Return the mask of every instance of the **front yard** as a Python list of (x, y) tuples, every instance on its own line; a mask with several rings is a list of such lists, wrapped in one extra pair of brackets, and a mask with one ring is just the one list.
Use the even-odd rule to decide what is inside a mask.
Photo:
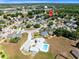
[(41, 36), (39, 32), (35, 32), (33, 35), (33, 38), (40, 38)]

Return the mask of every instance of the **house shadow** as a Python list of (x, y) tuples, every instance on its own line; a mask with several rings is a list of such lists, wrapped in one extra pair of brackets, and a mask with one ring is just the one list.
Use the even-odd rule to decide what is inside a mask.
[(77, 48), (77, 46), (75, 45), (70, 45), (73, 47)]
[(67, 57), (61, 54), (59, 54), (55, 56), (54, 59), (59, 59), (59, 57), (60, 57), (64, 59), (69, 59)]

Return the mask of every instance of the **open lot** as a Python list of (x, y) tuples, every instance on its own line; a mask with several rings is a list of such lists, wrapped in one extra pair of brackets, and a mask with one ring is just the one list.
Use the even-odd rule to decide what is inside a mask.
[[(46, 38), (47, 42), (50, 44), (50, 48), (48, 53), (44, 53), (40, 52), (34, 57), (30, 56), (25, 56), (21, 53), (19, 49), (20, 49), (20, 46), (24, 43), (27, 38), (26, 39), (27, 35), (28, 34), (24, 33), (21, 39), (17, 44), (15, 43), (5, 43), (5, 42), (1, 44), (1, 45), (5, 46), (6, 50), (7, 54), (8, 52), (9, 58), (10, 59), (51, 59), (55, 58), (56, 55), (61, 54), (65, 56), (66, 57), (68, 57), (68, 59), (74, 59), (73, 56), (72, 57), (70, 53), (69, 53), (71, 49), (75, 48), (70, 45), (75, 45), (76, 42), (71, 40), (66, 39), (68, 38), (61, 37), (57, 37), (55, 36), (54, 38), (54, 36)], [(60, 55), (58, 58), (60, 59)]]
[(9, 43), (5, 42), (0, 45), (3, 45), (6, 49), (6, 51), (9, 56), (9, 59), (30, 59), (30, 57), (29, 56), (25, 56), (21, 53), (19, 49), (20, 49), (20, 46), (24, 43), (27, 38), (27, 34), (25, 33), (24, 33), (21, 40), (16, 44), (17, 43)]
[[(54, 37), (48, 37), (50, 38), (46, 39), (47, 41), (50, 45), (50, 52), (55, 54), (55, 56), (60, 54), (63, 55), (69, 59), (74, 59), (72, 55), (71, 57), (70, 51), (75, 48), (71, 46), (74, 45), (75, 45), (76, 42), (63, 37), (58, 37), (54, 36), (56, 37), (52, 36)], [(58, 58), (60, 59), (60, 57)]]

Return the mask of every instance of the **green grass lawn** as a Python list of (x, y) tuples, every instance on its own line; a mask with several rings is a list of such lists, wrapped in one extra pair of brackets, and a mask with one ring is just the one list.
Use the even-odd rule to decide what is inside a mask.
[(54, 59), (54, 55), (50, 52), (44, 53), (46, 52), (40, 52), (33, 58), (36, 59)]
[(8, 59), (8, 56), (6, 52), (5, 53), (5, 48), (4, 47), (0, 45), (0, 58), (3, 59)]
[(33, 36), (33, 38), (40, 38), (41, 36), (39, 32), (35, 32)]

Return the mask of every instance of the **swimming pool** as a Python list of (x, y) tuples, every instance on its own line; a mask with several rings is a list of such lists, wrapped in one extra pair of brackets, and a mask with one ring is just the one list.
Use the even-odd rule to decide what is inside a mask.
[(49, 44), (45, 43), (43, 43), (42, 46), (41, 51), (44, 52), (48, 52), (49, 48)]
[(46, 50), (47, 50), (48, 46), (48, 44), (44, 44), (43, 49)]

